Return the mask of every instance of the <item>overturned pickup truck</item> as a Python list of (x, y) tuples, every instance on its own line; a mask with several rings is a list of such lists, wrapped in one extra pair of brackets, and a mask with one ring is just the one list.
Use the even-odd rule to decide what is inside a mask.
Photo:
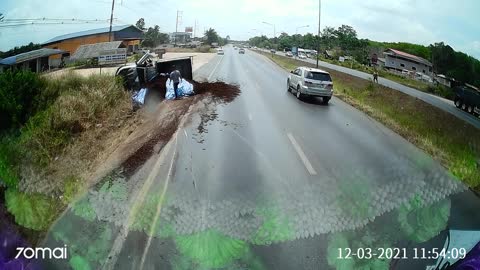
[(135, 93), (134, 96), (139, 94), (145, 97), (146, 91), (157, 91), (163, 96), (168, 99), (172, 99), (175, 95), (173, 91), (173, 83), (169, 81), (168, 74), (177, 69), (181, 74), (182, 80), (179, 86), (179, 95), (188, 95), (193, 94), (193, 87), (188, 81), (193, 80), (192, 67), (192, 58), (190, 57), (171, 59), (161, 59), (157, 61), (153, 61), (154, 55), (150, 53), (146, 53), (134, 64), (122, 66), (117, 69), (116, 76), (122, 77), (125, 88)]

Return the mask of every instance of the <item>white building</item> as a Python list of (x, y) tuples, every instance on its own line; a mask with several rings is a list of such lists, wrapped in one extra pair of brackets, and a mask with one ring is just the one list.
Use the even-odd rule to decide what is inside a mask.
[(175, 43), (175, 40), (177, 44), (182, 44), (186, 43), (190, 41), (192, 37), (192, 33), (190, 32), (174, 32), (169, 34), (170, 43)]
[(419, 72), (427, 75), (431, 77), (432, 75), (432, 64), (425, 59), (417, 56), (393, 49), (389, 49), (384, 52), (385, 58), (385, 68), (399, 71), (406, 70), (411, 71), (414, 73)]

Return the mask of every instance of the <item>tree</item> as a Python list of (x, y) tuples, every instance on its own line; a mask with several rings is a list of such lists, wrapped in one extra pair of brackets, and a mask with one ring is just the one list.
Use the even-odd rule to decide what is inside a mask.
[(159, 45), (160, 44), (168, 43), (169, 42), (169, 38), (167, 34), (163, 33), (160, 32), (160, 27), (156, 24), (153, 28), (151, 27), (148, 28), (144, 35), (144, 41), (142, 42), (142, 46), (149, 47), (155, 47)]
[(205, 33), (204, 35), (206, 38), (208, 44), (217, 43), (219, 42), (219, 37), (217, 33), (213, 28), (209, 28)]
[(307, 33), (307, 34), (303, 36), (303, 48), (308, 49), (316, 49), (317, 45), (316, 43), (316, 39), (314, 35), (310, 33)]
[(143, 31), (143, 30), (147, 29), (145, 27), (145, 22), (144, 18), (140, 18), (136, 23), (136, 25), (135, 23), (136, 27)]
[(19, 47), (17, 46), (10, 50), (5, 52), (0, 52), (0, 58), (4, 58), (8, 57), (22, 53), (42, 48), (40, 44), (35, 44), (31, 42), (27, 45), (24, 45)]
[(292, 37), (287, 34), (288, 33), (282, 32), (278, 38), (278, 43), (279, 49), (289, 49), (293, 47), (294, 45)]

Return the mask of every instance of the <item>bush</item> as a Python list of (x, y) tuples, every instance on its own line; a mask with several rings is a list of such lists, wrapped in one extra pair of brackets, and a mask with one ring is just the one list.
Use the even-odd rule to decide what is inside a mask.
[(201, 53), (206, 53), (210, 52), (211, 46), (207, 45), (205, 45), (203, 46), (198, 47), (194, 50)]
[(0, 186), (4, 185), (15, 188), (19, 180), (18, 161), (19, 156), (18, 149), (18, 140), (16, 140), (14, 136), (10, 135), (6, 135), (0, 139)]
[(453, 90), (442, 85), (434, 86), (429, 85), (427, 88), (427, 92), (431, 93), (436, 95), (447, 99), (452, 100), (454, 99), (454, 95)]
[(21, 126), (23, 124), (36, 112), (37, 108), (34, 104), (37, 97), (45, 86), (45, 82), (38, 74), (27, 71), (12, 71), (8, 70), (0, 74), (0, 130), (4, 130)]
[(16, 223), (24, 227), (35, 230), (46, 230), (53, 220), (57, 212), (56, 208), (58, 204), (54, 201), (45, 196), (38, 194), (27, 194), (19, 192), (15, 189), (9, 188), (5, 193), (5, 200), (7, 209), (15, 218)]

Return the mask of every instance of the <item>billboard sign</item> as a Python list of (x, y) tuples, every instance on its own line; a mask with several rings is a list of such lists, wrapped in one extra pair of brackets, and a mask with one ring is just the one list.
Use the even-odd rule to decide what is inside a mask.
[(126, 63), (127, 58), (126, 55), (126, 48), (120, 48), (118, 49), (104, 50), (100, 52), (98, 59), (98, 64), (101, 65), (122, 64)]
[(194, 32), (193, 31), (193, 27), (185, 27), (185, 32), (190, 33)]

